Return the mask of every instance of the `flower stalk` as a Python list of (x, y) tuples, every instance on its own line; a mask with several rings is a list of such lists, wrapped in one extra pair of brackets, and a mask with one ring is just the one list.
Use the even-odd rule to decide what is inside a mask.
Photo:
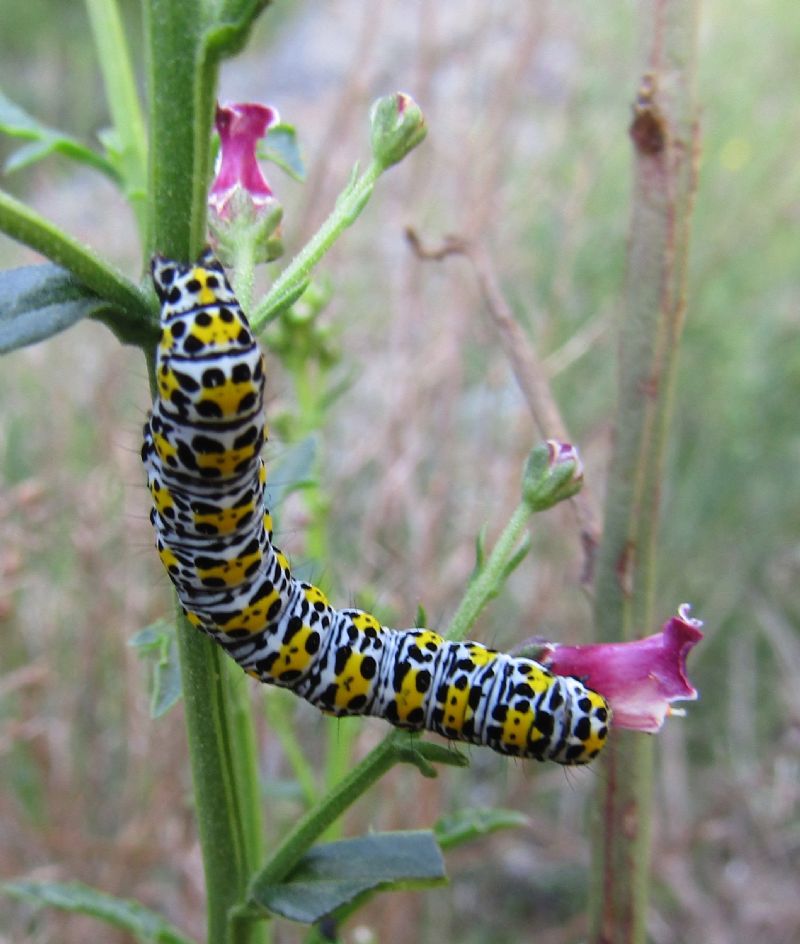
[[(596, 639), (602, 643), (633, 639), (655, 623), (653, 608), (660, 492), (677, 348), (683, 319), (690, 214), (695, 181), (695, 126), (694, 79), (696, 52), (697, 6), (695, 0), (651, 0), (643, 9), (642, 47), (648, 51), (642, 83), (630, 135), (634, 144), (632, 208), (624, 320), (621, 326), (619, 404), (606, 500), (604, 533), (598, 557), (595, 596)], [(590, 896), (590, 940), (598, 944), (640, 944), (644, 943), (649, 879), (652, 755), (652, 740), (635, 733), (617, 732), (605, 750), (605, 768), (598, 780), (592, 875), (596, 878)]]
[[(227, 667), (220, 664), (226, 656), (179, 614), (177, 635), (184, 697), (184, 708), (199, 836), (202, 850), (207, 894), (208, 940), (233, 944), (257, 944), (265, 938), (261, 924), (231, 922), (231, 913), (245, 898), (247, 882), (259, 863), (263, 832), (252, 720), (245, 680), (231, 680)], [(172, 0), (147, 0), (144, 6), (149, 75), (149, 112), (151, 135), (148, 233), (156, 250), (177, 259), (194, 259), (206, 240), (207, 189), (210, 179), (210, 142), (216, 90), (217, 60), (209, 54), (204, 30), (209, 24), (193, 4), (176, 3)], [(147, 361), (151, 387), (154, 391), (154, 351), (148, 351)]]

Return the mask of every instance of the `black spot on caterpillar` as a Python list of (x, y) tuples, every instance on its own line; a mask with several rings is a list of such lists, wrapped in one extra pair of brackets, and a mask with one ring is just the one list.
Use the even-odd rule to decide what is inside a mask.
[(425, 628), (398, 630), (383, 627), (371, 614), (355, 609), (334, 609), (318, 588), (294, 578), (284, 555), (272, 544), (272, 520), (264, 502), (266, 471), (260, 455), (266, 432), (263, 414), (265, 379), (263, 356), (219, 262), (207, 249), (193, 266), (155, 256), (150, 269), (161, 304), (161, 337), (157, 354), (158, 395), (144, 429), (143, 460), (153, 501), (152, 517), (158, 551), (190, 622), (214, 638), (253, 678), (288, 688), (331, 715), (376, 715), (403, 729), (433, 731), (449, 739), (485, 745), (503, 754), (569, 764), (585, 764), (597, 754), (606, 740), (610, 713), (606, 700), (574, 678), (555, 675), (534, 660), (513, 657), (473, 642), (452, 642)]

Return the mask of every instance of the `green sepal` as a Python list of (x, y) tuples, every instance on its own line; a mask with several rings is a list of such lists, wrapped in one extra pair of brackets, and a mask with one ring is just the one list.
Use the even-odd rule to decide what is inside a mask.
[(523, 472), (522, 491), (523, 500), (533, 513), (543, 511), (562, 501), (572, 497), (581, 490), (583, 483), (583, 470), (575, 450), (571, 448), (568, 454), (561, 454), (562, 445), (553, 441), (537, 444), (526, 459)]
[(420, 830), (377, 834), (315, 846), (301, 858), (284, 880), (278, 883), (252, 887), (249, 901), (272, 914), (277, 914), (295, 921), (311, 924), (369, 892), (412, 887), (428, 887), (446, 881), (444, 861), (432, 831)]
[(372, 106), (370, 115), (371, 127), (371, 141), (374, 160), (384, 169), (396, 164), (423, 141), (427, 133), (424, 116), (416, 102), (408, 94), (398, 92), (378, 99)]
[(29, 901), (39, 905), (56, 907), (66, 911), (88, 915), (131, 934), (139, 944), (196, 944), (193, 940), (185, 936), (162, 916), (137, 902), (112, 896), (80, 883), (37, 882), (20, 880), (0, 883), (0, 891), (18, 899)]

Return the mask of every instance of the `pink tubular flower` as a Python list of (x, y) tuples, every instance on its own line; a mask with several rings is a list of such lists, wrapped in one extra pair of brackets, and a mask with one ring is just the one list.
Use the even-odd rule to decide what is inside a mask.
[(238, 194), (245, 195), (252, 208), (257, 210), (273, 200), (273, 193), (261, 170), (256, 157), (256, 148), (258, 140), (266, 135), (269, 128), (279, 122), (277, 110), (258, 103), (238, 103), (229, 105), (217, 105), (215, 126), (220, 138), (220, 150), (215, 178), (209, 194), (209, 204), (220, 219), (227, 219), (230, 215), (232, 203)]
[(616, 643), (576, 646), (548, 645), (540, 659), (555, 674), (579, 677), (589, 688), (603, 695), (610, 703), (613, 713), (612, 724), (618, 727), (655, 734), (661, 728), (667, 715), (681, 712), (671, 708), (671, 701), (695, 700), (699, 695), (686, 676), (686, 655), (703, 637), (700, 621), (690, 617), (688, 603), (679, 608), (678, 614), (666, 622), (660, 632), (640, 640)]

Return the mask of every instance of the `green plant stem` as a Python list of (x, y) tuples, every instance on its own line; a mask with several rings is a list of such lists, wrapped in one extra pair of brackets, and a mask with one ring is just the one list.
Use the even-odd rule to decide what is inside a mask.
[[(359, 719), (349, 718), (333, 719), (326, 726), (326, 761), (324, 777), (326, 788), (331, 789), (345, 777), (352, 764), (353, 747), (360, 729)], [(343, 818), (339, 817), (328, 827), (323, 836), (324, 841), (334, 841), (342, 836), (343, 828)]]
[(146, 233), (147, 217), (146, 199), (147, 181), (147, 149), (145, 127), (129, 52), (116, 0), (85, 0), (103, 77), (107, 103), (111, 114), (115, 135), (115, 146), (119, 148), (121, 176), (126, 195), (133, 210), (143, 243), (147, 243)]
[(227, 683), (227, 692), (230, 708), (226, 716), (229, 724), (228, 739), (232, 747), (232, 760), (236, 767), (234, 781), (238, 794), (239, 819), (243, 833), (248, 873), (264, 860), (264, 828), (262, 814), (260, 782), (258, 775), (258, 758), (257, 743), (251, 699), (252, 680), (230, 659), (224, 659)]
[(217, 70), (216, 62), (205, 55), (203, 32), (206, 20), (205, 5), (171, 0), (147, 0), (144, 4), (149, 100), (150, 149), (149, 172), (149, 226), (150, 248), (176, 260), (191, 261), (197, 256), (206, 239), (206, 203), (210, 172), (210, 133), (213, 115)]
[(147, 333), (148, 328), (155, 329), (156, 324), (149, 299), (138, 287), (87, 247), (65, 233), (54, 224), (5, 192), (0, 190), (0, 230), (19, 242), (23, 243), (69, 271), (86, 287), (118, 308), (118, 323), (120, 330), (140, 335)]
[(282, 310), (298, 297), (308, 282), (312, 270), (345, 229), (352, 225), (370, 198), (376, 182), (382, 171), (382, 167), (373, 160), (365, 172), (348, 186), (340, 196), (333, 211), (312, 238), (293, 259), (272, 285), (264, 300), (254, 309), (250, 322), (257, 334)]
[(426, 762), (428, 753), (436, 761), (441, 760), (441, 747), (413, 739), (413, 749), (409, 747), (410, 736), (408, 732), (394, 731), (388, 736), (337, 784), (329, 792), (318, 804), (298, 821), (266, 864), (254, 877), (250, 887), (251, 896), (261, 890), (284, 879), (299, 860), (334, 821), (339, 817), (365, 792), (395, 764), (412, 761), (409, 755), (410, 749), (417, 753)]
[(277, 687), (265, 692), (264, 709), (269, 725), (278, 738), (294, 775), (301, 789), (306, 806), (311, 808), (319, 797), (314, 769), (303, 753), (292, 726), (292, 719), (287, 706), (295, 703), (296, 697), (285, 690)]
[(208, 942), (228, 940), (229, 910), (242, 900), (250, 870), (247, 859), (248, 843), (245, 833), (246, 816), (240, 805), (240, 793), (236, 781), (241, 769), (230, 735), (233, 723), (222, 662), (226, 657), (214, 643), (191, 626), (179, 610), (177, 639), (180, 659), (187, 736), (193, 776), (195, 810), (205, 872), (208, 922)]
[[(652, 73), (655, 83), (647, 145), (654, 143), (653, 126), (663, 129), (662, 147), (635, 147), (633, 168), (634, 178), (624, 321), (621, 327), (619, 404), (607, 495), (604, 532), (597, 562), (595, 618), (597, 640), (604, 642), (635, 638), (653, 632), (659, 502), (678, 342), (683, 319), (690, 215), (695, 179), (694, 79), (697, 11), (696, 0), (652, 0), (644, 8), (643, 46), (647, 53), (643, 73)], [(653, 741), (631, 732), (615, 731), (604, 754), (595, 812), (593, 885), (590, 897), (590, 940), (598, 944), (643, 944), (649, 884), (650, 827)]]
[(463, 640), (474, 624), (483, 608), (494, 597), (507, 576), (507, 566), (520, 542), (532, 512), (530, 508), (525, 502), (520, 502), (503, 530), (490, 555), (469, 585), (463, 598), (444, 635), (448, 640), (457, 641)]
[(250, 240), (244, 239), (236, 242), (233, 270), (234, 289), (237, 298), (246, 316), (249, 314), (252, 303), (255, 268), (255, 247)]
[[(261, 847), (260, 802), (252, 723), (244, 720), (249, 708), (242, 680), (228, 684), (221, 661), (227, 656), (181, 616), (178, 621), (178, 642), (184, 693), (185, 716), (198, 825), (206, 882), (209, 943), (253, 944), (264, 939), (263, 926), (232, 921), (234, 908), (244, 900), (248, 882), (257, 865)], [(207, 188), (209, 179), (210, 133), (216, 87), (217, 61), (206, 49), (210, 5), (186, 3), (181, 0), (146, 0), (144, 5), (148, 66), (149, 113), (151, 138), (148, 234), (157, 250), (182, 262), (194, 259), (205, 241)], [(153, 357), (148, 360), (153, 390)]]

